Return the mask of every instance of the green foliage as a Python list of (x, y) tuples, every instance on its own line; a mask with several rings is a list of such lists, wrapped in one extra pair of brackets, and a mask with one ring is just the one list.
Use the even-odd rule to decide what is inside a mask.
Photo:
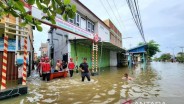
[(170, 61), (172, 56), (171, 57), (170, 53), (164, 53), (166, 54), (162, 54), (159, 59), (161, 61)]
[[(52, 23), (52, 24), (56, 24), (55, 20), (56, 14), (63, 15), (63, 19), (66, 20), (69, 18), (74, 18), (77, 10), (75, 5), (70, 4), (70, 0), (63, 0), (65, 1), (59, 0), (27, 0), (27, 2), (30, 6), (31, 5), (37, 4), (36, 5), (40, 11), (41, 10), (44, 14), (45, 12), (46, 16), (43, 16), (42, 19), (46, 19)], [(35, 26), (36, 26), (38, 31), (42, 31), (41, 23), (37, 20), (36, 20), (28, 13), (26, 11), (24, 7), (24, 4), (19, 0), (0, 0), (0, 18), (7, 15), (8, 14), (10, 14), (16, 17), (19, 17), (25, 21), (22, 24), (21, 22), (21, 26), (26, 26), (24, 25), (29, 24)]]
[(182, 62), (183, 64), (184, 60), (184, 53), (180, 52), (179, 52), (176, 58), (178, 62)]
[[(147, 43), (148, 47), (147, 51), (148, 55), (150, 58), (154, 56), (157, 52), (160, 52), (159, 45), (160, 44), (158, 44), (153, 40), (152, 40)], [(139, 45), (144, 45), (146, 43), (141, 43), (143, 42), (139, 43)]]
[[(35, 2), (35, 0), (27, 0), (27, 3), (31, 5), (33, 5)], [(50, 0), (48, 0), (48, 1), (49, 1)]]

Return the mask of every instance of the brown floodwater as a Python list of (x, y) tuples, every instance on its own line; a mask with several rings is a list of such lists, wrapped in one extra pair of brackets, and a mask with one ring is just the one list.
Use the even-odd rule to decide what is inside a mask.
[[(88, 82), (85, 78), (85, 82), (81, 82), (80, 73), (75, 73), (73, 78), (66, 77), (68, 78), (59, 78), (48, 82), (39, 80), (41, 79), (34, 73), (32, 77), (28, 78), (28, 82), (29, 92), (27, 95), (23, 95), (15, 98), (0, 101), (0, 104), (121, 104), (124, 102), (132, 102), (136, 104), (141, 104), (137, 102), (145, 101), (146, 102), (161, 102), (159, 104), (175, 104), (184, 104), (184, 64), (166, 62), (166, 63), (157, 62), (153, 62), (145, 68), (141, 69), (142, 65), (138, 65), (135, 69), (123, 68), (110, 67), (106, 68), (102, 68), (100, 71), (100, 75), (96, 76), (91, 76), (92, 81)], [(128, 73), (134, 80), (127, 81), (123, 80), (124, 73)], [(151, 103), (154, 104), (156, 103)]]

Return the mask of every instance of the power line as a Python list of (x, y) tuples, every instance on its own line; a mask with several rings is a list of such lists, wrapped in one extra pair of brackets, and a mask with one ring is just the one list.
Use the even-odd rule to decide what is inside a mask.
[(100, 1), (101, 3), (106, 12), (109, 16), (110, 19), (111, 17), (105, 6), (101, 0)]
[(132, 15), (135, 23), (144, 41), (146, 44), (146, 40), (145, 40), (143, 28), (141, 18), (139, 8), (138, 1), (134, 0), (135, 1), (131, 0), (126, 0)]
[[(126, 28), (124, 24), (123, 23), (124, 23), (120, 15), (120, 13), (116, 5), (115, 0), (113, 0), (113, 3), (118, 15), (120, 19), (120, 22), (122, 22), (122, 26), (123, 26), (126, 31)], [(122, 5), (123, 6), (126, 4)]]
[(121, 28), (121, 26), (120, 21), (118, 20), (110, 4), (108, 0), (106, 0), (112, 12), (115, 17), (115, 18)]
[(139, 5), (138, 4), (138, 0), (134, 0), (135, 5), (138, 16), (137, 16), (139, 21), (141, 30), (144, 40), (145, 41), (144, 33), (142, 23), (140, 12)]

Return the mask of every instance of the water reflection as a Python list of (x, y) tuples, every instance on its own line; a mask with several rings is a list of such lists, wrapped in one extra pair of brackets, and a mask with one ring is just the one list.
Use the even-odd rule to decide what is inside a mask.
[[(166, 97), (171, 96), (175, 96), (176, 94), (180, 94), (180, 96), (184, 97), (184, 90), (183, 92), (184, 84), (180, 82), (184, 81), (183, 74), (184, 74), (183, 65), (174, 63), (175, 64), (165, 63), (153, 63), (145, 69), (141, 68), (143, 66), (139, 65), (137, 67), (132, 69), (124, 68), (118, 68), (114, 67), (101, 69), (100, 75), (92, 78), (91, 82), (81, 82), (80, 75), (79, 73), (75, 73), (73, 78), (59, 78), (48, 82), (42, 81), (40, 79), (37, 75), (31, 77), (28, 81), (29, 90), (29, 94), (15, 98), (1, 101), (0, 104), (12, 104), (10, 103), (19, 104), (72, 104), (119, 104), (123, 102), (129, 101), (133, 102), (151, 99), (155, 98), (159, 99), (165, 95)], [(128, 75), (134, 79), (132, 80), (121, 80), (125, 73), (130, 74)], [(174, 67), (176, 69), (173, 71)]]

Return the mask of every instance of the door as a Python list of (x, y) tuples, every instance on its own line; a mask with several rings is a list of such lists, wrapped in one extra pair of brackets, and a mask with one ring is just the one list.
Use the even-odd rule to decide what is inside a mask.
[(63, 60), (66, 62), (68, 62), (68, 54), (67, 53), (63, 55)]

